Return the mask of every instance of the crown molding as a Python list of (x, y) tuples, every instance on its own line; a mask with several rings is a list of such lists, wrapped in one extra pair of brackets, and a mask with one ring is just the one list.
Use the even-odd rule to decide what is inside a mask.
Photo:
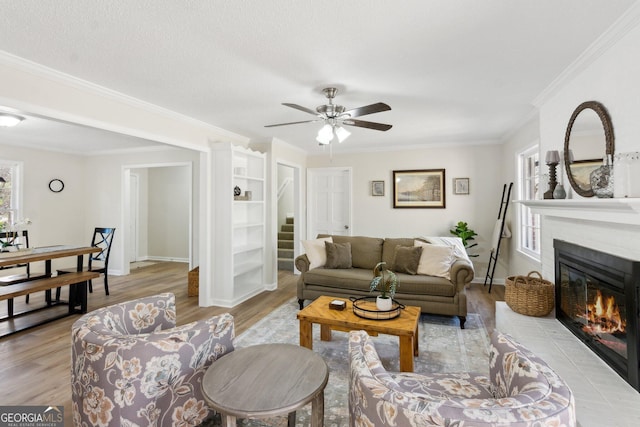
[(606, 52), (640, 23), (640, 2), (636, 2), (622, 15), (601, 35), (574, 61), (539, 94), (532, 102), (535, 107), (539, 108), (571, 80), (602, 56)]
[(194, 118), (122, 93), (73, 76), (1, 50), (0, 51), (0, 65), (4, 65), (35, 76), (43, 78), (69, 86), (76, 89), (139, 109), (151, 114), (157, 115), (201, 128), (211, 132), (218, 138), (247, 143), (249, 138), (218, 127)]

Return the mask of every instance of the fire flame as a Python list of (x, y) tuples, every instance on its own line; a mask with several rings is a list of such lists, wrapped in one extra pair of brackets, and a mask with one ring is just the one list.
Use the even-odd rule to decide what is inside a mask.
[(596, 298), (594, 303), (587, 304), (587, 312), (585, 317), (588, 322), (583, 328), (586, 332), (590, 332), (594, 334), (599, 333), (607, 333), (612, 334), (618, 332), (624, 333), (626, 326), (626, 319), (622, 319), (618, 306), (615, 302), (615, 298), (611, 296), (604, 298), (600, 290), (597, 290)]

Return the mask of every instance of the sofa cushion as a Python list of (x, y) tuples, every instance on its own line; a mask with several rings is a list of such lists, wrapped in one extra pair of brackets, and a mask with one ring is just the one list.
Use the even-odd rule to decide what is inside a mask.
[(422, 247), (418, 246), (410, 247), (397, 245), (395, 248), (394, 253), (394, 260), (391, 269), (395, 272), (400, 273), (404, 273), (413, 275), (417, 274), (419, 264), (421, 257)]
[(359, 268), (370, 269), (372, 274), (374, 266), (381, 261), (382, 253), (382, 247), (384, 240), (379, 238), (366, 237), (362, 236), (342, 236), (334, 235), (332, 237), (334, 243), (351, 243), (352, 262), (353, 268)]
[(303, 240), (302, 243), (305, 250), (306, 255), (309, 260), (309, 269), (312, 269), (324, 266), (326, 262), (326, 253), (325, 242), (332, 242), (332, 237), (323, 237), (313, 240)]
[(421, 247), (422, 251), (417, 270), (417, 274), (441, 277), (448, 279), (450, 279), (450, 271), (452, 263), (455, 261), (454, 248), (447, 245), (437, 245), (415, 240), (415, 247)]
[[(361, 269), (357, 268), (347, 269), (331, 269), (322, 268), (307, 271), (304, 275), (304, 281), (307, 286), (321, 286), (328, 289), (337, 288), (343, 290), (356, 290), (365, 292), (369, 292), (370, 288), (370, 283), (373, 277), (372, 272), (368, 269)], [(456, 293), (456, 287), (450, 281), (443, 278), (428, 276), (412, 275), (401, 273), (397, 273), (398, 280), (399, 284), (396, 295), (400, 294), (407, 295), (423, 295), (447, 297), (453, 297)]]
[(398, 283), (397, 293), (413, 295), (424, 295), (448, 297), (453, 297), (457, 291), (456, 287), (451, 281), (441, 277), (418, 275), (412, 275), (401, 273), (397, 273)]
[(394, 261), (395, 251), (396, 246), (401, 246), (414, 247), (414, 238), (385, 238), (383, 244), (381, 261), (386, 262), (388, 266), (392, 266)]
[(350, 243), (337, 243), (325, 242), (326, 254), (327, 259), (325, 264), (325, 268), (330, 269), (346, 269), (352, 267), (352, 262), (351, 247)]

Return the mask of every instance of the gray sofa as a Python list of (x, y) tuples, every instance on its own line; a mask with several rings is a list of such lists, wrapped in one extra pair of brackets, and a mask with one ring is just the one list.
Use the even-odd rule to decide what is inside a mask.
[[(299, 255), (295, 261), (296, 268), (301, 272), (297, 286), (297, 295), (300, 308), (303, 308), (305, 300), (312, 300), (322, 295), (334, 296), (343, 298), (373, 296), (369, 289), (375, 265), (381, 261), (386, 262), (388, 267), (393, 269), (396, 246), (414, 247), (414, 238), (378, 238), (359, 236), (331, 236), (333, 243), (349, 243), (351, 248), (351, 268), (329, 268), (321, 267), (309, 269), (310, 261), (306, 254)], [(420, 307), (423, 313), (458, 316), (460, 320), (460, 327), (464, 328), (467, 311), (465, 288), (472, 280), (474, 276), (473, 265), (464, 251), (457, 249), (455, 258), (450, 267), (448, 278), (416, 274), (397, 273), (399, 285), (394, 299), (403, 304)], [(425, 239), (433, 244), (442, 242)], [(318, 237), (327, 237), (325, 234)]]

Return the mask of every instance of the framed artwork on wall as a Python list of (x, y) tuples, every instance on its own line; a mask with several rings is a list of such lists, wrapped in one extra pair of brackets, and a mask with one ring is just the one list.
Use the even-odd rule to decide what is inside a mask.
[(468, 195), (469, 193), (469, 178), (454, 178), (454, 194), (459, 195)]
[(445, 169), (430, 169), (426, 170), (415, 170), (393, 171), (394, 208), (445, 208)]
[(371, 191), (371, 195), (374, 196), (384, 196), (385, 192), (384, 191), (384, 181), (372, 181)]

